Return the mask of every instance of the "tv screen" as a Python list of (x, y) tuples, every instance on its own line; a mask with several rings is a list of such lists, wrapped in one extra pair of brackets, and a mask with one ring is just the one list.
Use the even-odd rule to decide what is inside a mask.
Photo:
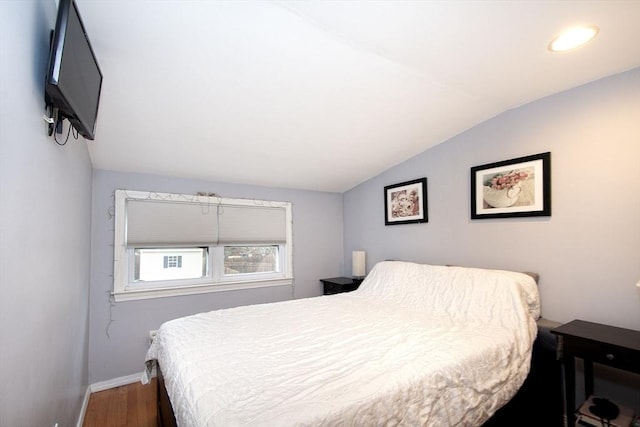
[(71, 0), (60, 0), (55, 28), (52, 39), (48, 70), (45, 87), (45, 99), (47, 104), (57, 109), (60, 116), (68, 119), (76, 130), (87, 139), (93, 140), (95, 136), (95, 130), (102, 83), (102, 75), (75, 2)]

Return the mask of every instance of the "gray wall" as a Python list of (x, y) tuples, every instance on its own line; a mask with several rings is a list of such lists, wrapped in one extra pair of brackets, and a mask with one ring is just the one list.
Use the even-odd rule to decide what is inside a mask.
[[(460, 135), (351, 190), (344, 195), (225, 184), (135, 174), (95, 171), (91, 188), (92, 170), (84, 141), (72, 141), (60, 148), (46, 134), (42, 96), (50, 29), (54, 26), (56, 4), (53, 0), (0, 2), (0, 282), (0, 426), (67, 426), (75, 424), (87, 384), (141, 372), (148, 331), (166, 320), (211, 309), (321, 295), (320, 278), (350, 273), (350, 251), (357, 249), (367, 250), (369, 270), (375, 262), (386, 258), (538, 271), (544, 316), (559, 321), (581, 318), (636, 329), (640, 328), (640, 292), (634, 285), (640, 275), (640, 73), (637, 69), (511, 110)], [(213, 191), (226, 196), (293, 201), (294, 205), (294, 254), (295, 296), (285, 287), (116, 303), (111, 303), (113, 248), (112, 194), (115, 188), (175, 192)], [(469, 167), (476, 165), (551, 150), (553, 171), (553, 217), (536, 219), (469, 220)], [(386, 185), (425, 176), (429, 177), (429, 224), (384, 226), (382, 188)]]
[(44, 120), (43, 85), (49, 50), (49, 33), (55, 22), (56, 3), (52, 0), (32, 1), (0, 1), (0, 293), (0, 426), (71, 426), (76, 424), (88, 382), (88, 313), (90, 260), (91, 166), (85, 141), (71, 139), (65, 147), (58, 146), (47, 135)]
[[(543, 316), (563, 323), (577, 318), (640, 330), (640, 290), (634, 285), (640, 278), (640, 68), (630, 71), (528, 104), (504, 113), (467, 131), (352, 189), (344, 196), (345, 274), (350, 271), (350, 251), (357, 249), (366, 250), (368, 271), (378, 260), (396, 259), (439, 264), (452, 264), (539, 272)], [(544, 218), (470, 220), (470, 167), (547, 151), (552, 152), (552, 217)], [(384, 226), (383, 186), (420, 177), (428, 177), (429, 222), (424, 224)]]
[[(323, 294), (319, 279), (338, 276), (343, 269), (342, 194), (281, 189), (253, 186), (226, 184), (149, 175), (95, 170), (93, 185), (93, 214), (89, 370), (91, 383), (103, 381), (140, 372), (143, 370), (149, 330), (156, 329), (165, 321), (187, 315), (221, 308), (317, 296)], [(193, 194), (197, 192), (214, 192), (224, 197), (250, 198), (293, 202), (293, 236), (295, 291), (294, 297), (291, 287), (276, 287), (234, 291), (113, 303), (110, 299), (110, 293), (113, 289), (113, 193), (115, 189), (122, 189)]]

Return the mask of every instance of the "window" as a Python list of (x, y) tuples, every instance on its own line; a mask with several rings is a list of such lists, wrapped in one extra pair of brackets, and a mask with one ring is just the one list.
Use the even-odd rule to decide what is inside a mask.
[(224, 275), (229, 276), (256, 273), (273, 273), (278, 271), (278, 245), (270, 246), (224, 246)]
[(291, 203), (279, 202), (116, 190), (116, 223), (114, 257), (114, 298), (118, 301), (268, 286), (292, 286), (292, 234)]
[(133, 250), (134, 258), (134, 281), (148, 281), (182, 279), (191, 279), (206, 277), (207, 257), (208, 248), (177, 248), (143, 249), (139, 248)]

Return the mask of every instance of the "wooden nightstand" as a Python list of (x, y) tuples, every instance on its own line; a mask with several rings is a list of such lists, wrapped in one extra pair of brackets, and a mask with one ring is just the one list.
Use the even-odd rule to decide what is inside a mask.
[(363, 280), (364, 279), (359, 279), (343, 277), (335, 277), (337, 278), (319, 279), (323, 284), (324, 289), (323, 294), (326, 295), (330, 295), (345, 292), (349, 292), (357, 289)]
[(593, 362), (640, 374), (640, 331), (626, 329), (580, 320), (574, 320), (550, 331), (559, 336), (559, 349), (563, 360), (565, 377), (565, 402), (567, 410), (568, 425), (573, 426), (575, 422), (575, 411), (578, 406), (575, 400), (575, 358), (581, 358), (584, 362), (585, 392), (585, 400), (594, 393)]

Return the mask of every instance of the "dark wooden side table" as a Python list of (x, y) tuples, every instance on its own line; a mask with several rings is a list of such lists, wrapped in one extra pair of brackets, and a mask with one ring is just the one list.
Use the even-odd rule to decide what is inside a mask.
[(357, 289), (363, 280), (363, 279), (350, 278), (344, 277), (338, 277), (334, 278), (320, 279), (323, 284), (323, 295), (330, 295), (345, 292), (349, 292)]
[(551, 332), (559, 336), (559, 348), (564, 366), (565, 388), (565, 406), (567, 413), (568, 426), (573, 426), (575, 422), (575, 412), (578, 406), (575, 394), (575, 358), (582, 358), (584, 362), (585, 400), (594, 393), (593, 362), (640, 374), (640, 331), (632, 330), (579, 320), (574, 320), (568, 323), (553, 329)]

